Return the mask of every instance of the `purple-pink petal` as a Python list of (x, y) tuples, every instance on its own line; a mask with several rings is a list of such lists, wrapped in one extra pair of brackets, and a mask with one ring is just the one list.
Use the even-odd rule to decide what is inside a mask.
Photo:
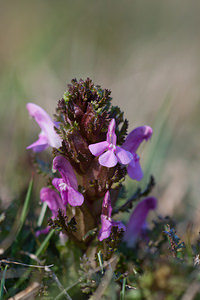
[(31, 149), (35, 152), (39, 152), (43, 151), (47, 148), (49, 147), (48, 141), (46, 137), (43, 133), (42, 131), (39, 135), (39, 139), (38, 140), (27, 147), (25, 148), (27, 149)]
[(68, 161), (67, 159), (62, 156), (56, 156), (53, 161), (53, 169), (59, 171), (61, 175), (65, 182), (75, 189), (76, 191), (78, 187), (78, 186), (76, 177), (73, 169), (71, 165)]
[(64, 205), (67, 205), (68, 203), (68, 185), (66, 185), (65, 181), (61, 178), (54, 178), (52, 181), (52, 183), (57, 190), (59, 191)]
[[(44, 110), (39, 106), (33, 103), (28, 103), (26, 106), (29, 113), (35, 120), (38, 124), (42, 131), (42, 135), (45, 136), (49, 146), (55, 147), (58, 148), (61, 146), (61, 140), (59, 136), (55, 131), (54, 126), (55, 128), (55, 124), (48, 114), (47, 114), (45, 110)], [(36, 148), (38, 152), (38, 150), (40, 148)]]
[(110, 168), (115, 166), (118, 162), (116, 155), (115, 157), (114, 149), (110, 149), (108, 150), (100, 156), (98, 160), (100, 165)]
[(112, 208), (111, 204), (111, 200), (109, 191), (107, 191), (104, 197), (104, 199), (102, 205), (101, 224), (101, 228), (99, 232), (98, 239), (101, 241), (109, 237), (113, 226), (117, 226), (118, 228), (124, 230), (125, 232), (126, 228), (125, 226), (122, 222), (118, 221), (113, 221), (111, 218)]
[(125, 165), (130, 163), (132, 161), (133, 157), (133, 156), (130, 152), (125, 150), (122, 148), (118, 146), (116, 148), (116, 154), (117, 158), (120, 163)]
[(140, 145), (145, 139), (146, 141), (150, 139), (152, 135), (152, 128), (148, 126), (142, 126), (136, 128), (128, 134), (128, 135), (122, 147), (128, 151), (132, 152), (130, 153), (135, 153)]
[(48, 234), (50, 230), (50, 226), (46, 227), (46, 228), (36, 231), (35, 236), (36, 234), (36, 237), (40, 236), (42, 234)]
[(61, 186), (59, 185), (65, 183), (63, 179), (61, 178), (53, 178), (52, 183), (55, 188), (60, 192), (62, 189), (60, 188)]
[(108, 129), (107, 136), (107, 141), (109, 144), (116, 145), (116, 142), (117, 138), (115, 132), (116, 122), (115, 124), (115, 119), (113, 118), (110, 122)]
[(113, 221), (112, 219), (112, 226), (117, 226), (119, 230), (123, 229), (121, 230), (126, 231), (126, 226), (120, 221)]
[(138, 203), (133, 212), (131, 216), (127, 225), (125, 234), (124, 235), (124, 239), (127, 244), (128, 247), (134, 247), (135, 244), (144, 227), (145, 225), (146, 227), (146, 219), (150, 210), (152, 210), (156, 209), (157, 205), (157, 199), (153, 197), (148, 197), (143, 200), (139, 203)]
[(111, 232), (112, 227), (112, 223), (110, 219), (108, 219), (105, 215), (101, 215), (101, 222), (102, 226), (99, 232), (98, 239), (101, 241), (109, 237)]
[(80, 206), (84, 203), (84, 198), (82, 194), (78, 192), (78, 185), (76, 177), (72, 167), (70, 163), (62, 156), (58, 156), (54, 158), (53, 163), (53, 167), (54, 169), (59, 171), (62, 177), (63, 178), (53, 178), (52, 183), (60, 193), (62, 199), (65, 206), (68, 202), (71, 206)]
[(65, 206), (64, 206), (62, 201), (60, 197), (57, 192), (50, 188), (46, 187), (44, 188), (42, 188), (40, 192), (40, 198), (42, 202), (46, 202), (48, 206), (52, 212), (52, 214), (57, 213), (58, 209), (65, 209)]
[(94, 144), (90, 144), (89, 147), (90, 152), (95, 156), (99, 156), (100, 155), (109, 147), (109, 143), (107, 141), (103, 141), (103, 142), (96, 143)]
[(102, 205), (102, 215), (106, 215), (109, 218), (111, 218), (112, 208), (111, 204), (111, 200), (109, 191), (107, 191), (104, 197), (104, 199)]
[(84, 200), (84, 199), (83, 195), (79, 192), (70, 187), (68, 187), (68, 203), (72, 206), (81, 206), (83, 204)]
[(134, 180), (140, 181), (143, 177), (143, 173), (140, 163), (140, 159), (138, 155), (136, 153), (134, 157), (134, 158), (129, 164), (127, 169), (128, 173), (129, 176)]

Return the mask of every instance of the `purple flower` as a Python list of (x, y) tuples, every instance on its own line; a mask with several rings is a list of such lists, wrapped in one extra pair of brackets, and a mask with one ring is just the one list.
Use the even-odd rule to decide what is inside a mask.
[(140, 158), (136, 152), (141, 143), (145, 140), (147, 140), (146, 141), (150, 139), (152, 135), (152, 128), (148, 126), (142, 126), (136, 128), (128, 134), (128, 135), (122, 147), (123, 148), (128, 151), (133, 155), (133, 159), (128, 165), (128, 169), (127, 167), (128, 174), (132, 179), (140, 181), (143, 177), (143, 172), (140, 165)]
[(48, 206), (52, 213), (52, 219), (56, 218), (58, 213), (59, 208), (60, 209), (64, 211), (64, 214), (66, 214), (66, 206), (64, 205), (62, 200), (57, 192), (50, 188), (46, 187), (45, 187), (41, 189), (40, 194), (40, 199), (42, 202), (46, 202)]
[[(41, 202), (46, 202), (48, 206), (52, 213), (52, 217), (50, 218), (54, 219), (57, 217), (58, 211), (60, 208), (66, 215), (66, 206), (64, 205), (62, 200), (57, 192), (50, 188), (46, 187), (45, 187), (41, 189), (40, 194), (40, 198)], [(45, 228), (37, 231), (36, 234), (37, 238), (40, 234), (47, 234), (50, 230), (50, 226), (48, 226)]]
[(118, 162), (125, 165), (130, 163), (133, 158), (132, 154), (129, 152), (118, 146), (116, 146), (116, 140), (117, 140), (115, 132), (115, 119), (112, 119), (110, 123), (108, 128), (107, 137), (106, 141), (101, 142), (89, 145), (89, 149), (91, 153), (95, 156), (99, 156), (99, 164), (106, 167), (110, 168), (115, 166)]
[(26, 106), (31, 117), (34, 117), (36, 122), (37, 122), (41, 129), (41, 131), (39, 135), (39, 139), (35, 142), (27, 147), (27, 149), (31, 149), (32, 148), (34, 152), (40, 152), (44, 150), (49, 146), (53, 147), (58, 148), (61, 146), (61, 140), (59, 136), (55, 131), (54, 127), (57, 127), (56, 121), (55, 123), (46, 112), (45, 110), (44, 110), (39, 106), (33, 103), (28, 103)]
[(157, 208), (157, 199), (153, 197), (148, 197), (143, 200), (139, 203), (138, 203), (133, 212), (126, 227), (126, 231), (124, 235), (124, 240), (127, 244), (128, 247), (134, 247), (135, 244), (138, 238), (144, 231), (147, 227), (146, 219), (150, 210), (153, 210)]
[(36, 236), (37, 237), (38, 237), (42, 234), (48, 234), (50, 232), (50, 228), (52, 227), (48, 226), (46, 228), (39, 230), (37, 230), (35, 234)]
[(113, 226), (117, 226), (118, 228), (124, 230), (125, 232), (126, 228), (125, 226), (122, 222), (118, 221), (114, 221), (111, 219), (111, 215), (112, 211), (110, 195), (109, 191), (107, 191), (104, 197), (104, 199), (102, 205), (101, 224), (102, 226), (99, 232), (98, 239), (101, 241), (109, 237)]
[(61, 178), (53, 178), (52, 183), (55, 187), (60, 193), (64, 206), (65, 204), (66, 206), (68, 202), (71, 206), (80, 206), (84, 203), (84, 199), (83, 195), (79, 192), (78, 191), (78, 185), (76, 177), (72, 167), (70, 163), (62, 156), (58, 156), (54, 158), (53, 163), (53, 169), (59, 171), (60, 175), (61, 173)]

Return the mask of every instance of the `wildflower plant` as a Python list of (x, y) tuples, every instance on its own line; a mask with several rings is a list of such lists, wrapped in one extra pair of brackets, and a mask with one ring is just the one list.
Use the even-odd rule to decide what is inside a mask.
[[(43, 109), (36, 105), (31, 103), (27, 104), (29, 114), (34, 117), (36, 121), (42, 130), (39, 137), (39, 140), (27, 148), (32, 148), (34, 152), (45, 150), (47, 146), (51, 146), (53, 151), (53, 162), (52, 167), (54, 172), (60, 173), (61, 179), (56, 176), (51, 178), (51, 187), (43, 187), (40, 194), (41, 201), (45, 201), (52, 212), (52, 221), (56, 216), (56, 210), (61, 209), (68, 218), (73, 218), (76, 220), (77, 228), (76, 232), (71, 233), (82, 243), (86, 245), (92, 241), (90, 236), (83, 240), (87, 232), (99, 227), (101, 222), (101, 228), (97, 237), (100, 242), (109, 237), (113, 226), (117, 227), (119, 231), (126, 232), (126, 226), (119, 221), (115, 221), (111, 220), (112, 205), (115, 205), (117, 201), (117, 193), (120, 189), (127, 173), (127, 168), (130, 177), (138, 180), (142, 180), (142, 172), (139, 163), (139, 157), (136, 153), (137, 149), (143, 140), (148, 140), (152, 134), (152, 129), (147, 126), (139, 127), (134, 130), (126, 137), (128, 126), (128, 121), (123, 119), (123, 114), (118, 107), (111, 106), (110, 90), (102, 90), (99, 86), (95, 86), (89, 78), (85, 81), (79, 81), (73, 80), (67, 91), (59, 102), (56, 112), (56, 119), (54, 122)], [(146, 223), (147, 209), (141, 223)], [(134, 228), (132, 233), (134, 236)]]
[[(45, 299), (71, 298), (67, 291), (76, 299), (109, 299), (112, 292), (112, 299), (179, 299), (187, 290), (187, 286), (174, 284), (179, 277), (184, 282), (186, 276), (191, 273), (191, 282), (196, 274), (199, 263), (199, 241), (191, 247), (182, 241), (176, 233), (175, 224), (171, 219), (158, 216), (154, 213), (154, 217), (151, 227), (148, 223), (148, 216), (150, 211), (157, 211), (158, 200), (150, 194), (155, 184), (153, 175), (144, 189), (137, 188), (127, 200), (124, 182), (127, 175), (134, 181), (142, 181), (143, 175), (138, 149), (143, 141), (150, 141), (153, 132), (150, 126), (140, 126), (132, 130), (128, 130), (128, 122), (119, 108), (111, 105), (111, 92), (94, 84), (88, 77), (85, 81), (73, 79), (67, 90), (58, 102), (54, 119), (49, 116), (40, 106), (32, 103), (27, 104), (28, 111), (38, 124), (41, 129), (38, 140), (26, 148), (35, 154), (34, 160), (40, 173), (44, 174), (47, 179), (45, 186), (41, 186), (40, 195), (40, 200), (43, 206), (37, 226), (31, 228), (36, 243), (32, 245), (32, 252), (38, 243), (40, 246), (35, 255), (25, 253), (42, 265), (44, 263), (37, 258), (44, 250), (52, 248), (50, 257), (46, 256), (46, 261), (53, 259), (54, 269), (44, 267), (43, 286), (39, 292), (40, 296)], [(52, 279), (61, 291), (51, 295), (47, 293), (44, 288), (49, 279), (47, 272), (51, 272)], [(49, 162), (44, 163), (40, 157), (40, 152), (45, 151), (49, 146), (53, 155)], [(51, 217), (45, 222), (45, 206), (47, 206)], [(27, 204), (30, 198), (31, 182), (26, 199)], [(59, 278), (61, 273), (66, 274), (60, 283)], [(21, 278), (15, 287), (23, 283)], [(23, 213), (23, 223), (27, 214)], [(68, 285), (66, 291), (62, 285)], [(20, 225), (20, 232), (24, 226)], [(19, 241), (23, 241), (23, 235)]]
[[(42, 202), (46, 202), (52, 213), (52, 216), (47, 229), (56, 228), (56, 224), (60, 224), (60, 230), (67, 238), (77, 242), (85, 251), (89, 246), (95, 249), (96, 253), (92, 259), (97, 259), (98, 249), (102, 248), (103, 259), (110, 257), (110, 250), (116, 252), (119, 244), (124, 243), (126, 247), (133, 247), (147, 226), (146, 220), (149, 210), (156, 208), (157, 200), (153, 198), (145, 198), (136, 208), (131, 217), (127, 227), (121, 221), (112, 219), (112, 206), (117, 206), (117, 200), (127, 173), (132, 179), (141, 180), (143, 175), (138, 156), (136, 152), (142, 141), (151, 139), (152, 129), (148, 126), (137, 127), (127, 135), (128, 127), (128, 121), (124, 118), (120, 108), (111, 105), (111, 93), (108, 89), (103, 90), (100, 86), (95, 86), (89, 78), (84, 81), (74, 79), (68, 87), (68, 91), (64, 93), (63, 98), (59, 99), (54, 122), (43, 109), (32, 103), (27, 104), (29, 114), (33, 116), (42, 130), (39, 136), (39, 140), (27, 148), (37, 152), (45, 150), (47, 146), (52, 146), (53, 159), (52, 168), (55, 173), (50, 180), (50, 186), (41, 188), (40, 197)], [(70, 230), (68, 224), (72, 218), (75, 222), (75, 230)], [(63, 225), (63, 216), (67, 218)], [(46, 232), (40, 228), (39, 233)], [(113, 246), (113, 238), (117, 242)], [(106, 248), (102, 245), (106, 244)]]

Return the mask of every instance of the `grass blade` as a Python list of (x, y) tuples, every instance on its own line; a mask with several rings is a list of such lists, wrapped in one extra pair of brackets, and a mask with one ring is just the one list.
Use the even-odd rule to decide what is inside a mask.
[[(53, 230), (49, 232), (49, 233), (43, 242), (40, 246), (38, 250), (36, 251), (35, 256), (37, 256), (38, 257), (42, 252), (45, 248), (47, 244), (53, 235), (55, 231), (56, 230)], [(30, 267), (24, 275), (24, 277), (20, 278), (16, 284), (15, 283), (14, 289), (20, 288), (19, 287), (26, 279), (29, 275), (31, 271), (31, 269)]]
[(42, 208), (38, 219), (37, 226), (40, 227), (41, 227), (43, 221), (46, 211), (47, 207), (47, 203), (45, 201), (42, 205)]
[(104, 274), (103, 262), (102, 257), (101, 251), (100, 250), (97, 254), (99, 262), (99, 263), (101, 269), (101, 273)]
[(28, 212), (29, 206), (31, 195), (33, 184), (33, 177), (30, 181), (26, 196), (24, 204), (21, 215), (19, 223), (19, 227), (18, 230), (17, 235), (19, 234), (22, 228), (26, 218)]
[(55, 231), (56, 230), (51, 230), (45, 239), (40, 246), (38, 250), (37, 250), (35, 255), (38, 257), (42, 252), (53, 235)]
[(1, 280), (0, 295), (0, 300), (3, 300), (3, 296), (5, 283), (5, 279), (6, 271), (8, 266), (6, 265), (4, 270), (3, 273), (2, 280)]
[(120, 293), (120, 300), (124, 300), (125, 298), (125, 290), (126, 278), (123, 278), (123, 282), (122, 289)]

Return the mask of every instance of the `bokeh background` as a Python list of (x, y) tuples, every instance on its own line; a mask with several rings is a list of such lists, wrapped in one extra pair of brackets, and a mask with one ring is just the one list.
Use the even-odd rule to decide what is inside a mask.
[[(95, 83), (112, 90), (113, 104), (121, 107), (130, 122), (130, 130), (137, 126), (147, 124), (153, 127), (154, 134), (150, 142), (143, 146), (140, 152), (142, 164), (146, 175), (140, 185), (145, 185), (150, 174), (154, 174), (157, 184), (153, 194), (159, 198), (159, 213), (172, 215), (182, 222), (182, 230), (187, 230), (188, 224), (192, 224), (198, 233), (200, 223), (200, 186), (199, 182), (200, 176), (199, 160), (200, 156), (200, 140), (199, 136), (200, 118), (200, 1), (174, 0), (163, 1), (157, 0), (136, 0), (132, 1), (112, 0), (77, 0), (73, 1), (63, 0), (42, 0), (28, 1), (23, 0), (13, 1), (0, 1), (0, 132), (1, 136), (0, 155), (0, 192), (1, 204), (4, 208), (14, 199), (18, 197), (29, 182), (31, 175), (31, 154), (24, 148), (37, 139), (38, 127), (28, 116), (25, 106), (27, 102), (35, 102), (44, 108), (48, 113), (53, 114), (57, 102), (62, 96), (72, 78), (82, 78), (91, 77)], [(137, 187), (138, 183), (126, 181), (130, 193)], [(42, 184), (39, 180), (35, 187), (41, 189)]]

